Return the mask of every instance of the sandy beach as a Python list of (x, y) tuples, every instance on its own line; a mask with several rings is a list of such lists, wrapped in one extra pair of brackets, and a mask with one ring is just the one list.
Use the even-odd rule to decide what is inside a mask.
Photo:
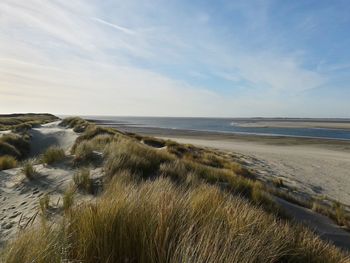
[(282, 137), (263, 136), (241, 135), (214, 133), (194, 131), (187, 131), (152, 128), (120, 127), (121, 129), (142, 134), (155, 136), (163, 138), (170, 139), (183, 143), (187, 143), (241, 154), (250, 168), (255, 170), (260, 176), (272, 178), (281, 178), (288, 184), (295, 187), (305, 193), (322, 197), (324, 195), (332, 199), (337, 200), (347, 205), (350, 205), (350, 141), (344, 141), (321, 139)]

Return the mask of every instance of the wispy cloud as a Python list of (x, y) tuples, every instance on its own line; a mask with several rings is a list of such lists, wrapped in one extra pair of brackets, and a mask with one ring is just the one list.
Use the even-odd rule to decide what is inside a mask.
[(132, 30), (125, 27), (120, 26), (112, 23), (110, 23), (104, 20), (97, 18), (90, 18), (93, 20), (105, 25), (109, 26), (118, 30), (122, 32), (127, 34), (134, 35), (135, 33), (136, 32)]
[[(258, 8), (251, 4), (240, 4), (228, 1), (217, 14), (211, 6), (196, 7), (186, 1), (175, 3), (160, 0), (155, 3), (146, 1), (117, 1), (104, 3), (85, 1), (3, 0), (0, 4), (0, 51), (2, 55), (0, 59), (0, 111), (55, 111), (61, 113), (192, 116), (225, 116), (270, 115), (277, 111), (282, 115), (289, 115), (304, 108), (300, 106), (301, 97), (307, 91), (324, 87), (330, 79), (323, 67), (331, 68), (327, 62), (320, 67), (309, 67), (305, 50), (278, 45), (285, 40), (273, 32), (269, 23), (271, 2), (257, 0)], [(232, 20), (231, 12), (235, 12), (240, 19)], [(228, 91), (219, 87), (224, 82)], [(288, 97), (289, 104), (281, 102)], [(338, 68), (336, 62), (332, 68)]]

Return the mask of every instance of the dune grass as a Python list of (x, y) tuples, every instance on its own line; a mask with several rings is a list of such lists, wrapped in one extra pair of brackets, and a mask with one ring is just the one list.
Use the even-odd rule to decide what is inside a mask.
[(22, 168), (21, 169), (22, 173), (30, 180), (33, 180), (37, 174), (37, 172), (34, 166), (34, 164), (33, 160), (26, 160), (23, 164)]
[(89, 194), (93, 194), (94, 191), (93, 186), (93, 181), (90, 173), (90, 169), (86, 167), (80, 168), (82, 169), (77, 170), (73, 177), (73, 180), (77, 188)]
[(88, 263), (105, 262), (236, 262), (347, 262), (346, 256), (334, 247), (325, 243), (301, 226), (291, 225), (279, 220), (236, 196), (223, 192), (217, 187), (202, 183), (194, 187), (180, 186), (165, 178), (159, 178), (153, 181), (135, 181), (129, 172), (121, 171), (113, 177), (103, 196), (95, 203), (88, 203), (72, 209), (66, 215), (63, 221), (54, 228), (40, 227), (24, 234), (10, 244), (4, 255), (4, 262), (84, 262)]
[(4, 156), (0, 156), (0, 171), (3, 170), (14, 168), (17, 166), (17, 161), (14, 157), (6, 155)]
[(30, 150), (30, 136), (26, 134), (22, 134), (8, 133), (9, 134), (5, 134), (0, 137), (0, 155), (8, 155), (20, 160), (21, 159), (23, 159), (29, 154)]
[(49, 194), (45, 194), (44, 196), (39, 199), (39, 204), (40, 210), (43, 216), (46, 216), (47, 212), (47, 211), (50, 207), (50, 196)]
[[(88, 126), (76, 142), (73, 153), (83, 157), (84, 152), (99, 151), (103, 153), (105, 178), (104, 192), (93, 202), (74, 204), (75, 189), (89, 189), (91, 181), (90, 173), (82, 169), (74, 177), (75, 186), (71, 185), (63, 195), (63, 207), (65, 212), (62, 220), (49, 227), (45, 224), (25, 232), (7, 246), (3, 254), (4, 263), (39, 262), (137, 262), (141, 263), (156, 262), (303, 262), (350, 262), (348, 255), (322, 240), (307, 229), (288, 220), (283, 220), (283, 213), (271, 197), (267, 188), (244, 171), (241, 166), (223, 155), (189, 145), (180, 145), (170, 141), (164, 141), (164, 146), (132, 136), (92, 125)], [(338, 215), (342, 216), (341, 206)]]
[(66, 190), (64, 193), (63, 198), (63, 208), (65, 212), (69, 212), (74, 204), (74, 198), (76, 190), (76, 187), (74, 185), (70, 185)]
[(60, 122), (60, 126), (71, 128), (76, 132), (84, 132), (86, 129), (90, 124), (89, 122), (81, 118), (77, 117), (69, 117), (64, 119)]
[(38, 114), (31, 113), (27, 114), (16, 114), (0, 115), (0, 130), (12, 130), (16, 132), (23, 132), (35, 126), (46, 123), (58, 120), (58, 117), (55, 116), (51, 114)]
[(56, 146), (51, 146), (45, 151), (41, 157), (42, 162), (49, 165), (62, 160), (65, 158), (65, 154), (64, 150)]

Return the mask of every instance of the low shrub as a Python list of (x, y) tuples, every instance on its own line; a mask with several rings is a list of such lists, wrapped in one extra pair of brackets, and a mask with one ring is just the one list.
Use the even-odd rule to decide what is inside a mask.
[(65, 154), (64, 150), (56, 146), (51, 146), (53, 147), (48, 148), (43, 154), (41, 158), (42, 162), (49, 165), (62, 160), (65, 158)]
[(17, 166), (17, 161), (14, 157), (6, 155), (4, 156), (0, 156), (0, 171), (3, 170), (14, 168)]

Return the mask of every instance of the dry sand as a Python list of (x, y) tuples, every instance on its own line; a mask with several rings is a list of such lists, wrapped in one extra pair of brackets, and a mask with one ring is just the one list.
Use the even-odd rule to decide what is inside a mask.
[(168, 137), (182, 143), (190, 143), (195, 145), (204, 146), (227, 151), (237, 152), (247, 156), (253, 161), (247, 165), (264, 175), (270, 177), (280, 177), (285, 181), (306, 193), (314, 195), (326, 195), (333, 199), (338, 200), (350, 206), (350, 152), (342, 147), (333, 147), (320, 144), (293, 145), (271, 144), (265, 142), (251, 141), (247, 141), (236, 139), (213, 139), (202, 137), (196, 138), (193, 136), (192, 138)]
[[(21, 168), (17, 168), (0, 171), (0, 249), (4, 243), (15, 236), (20, 230), (40, 222), (39, 201), (45, 194), (49, 194), (51, 207), (49, 213), (53, 216), (58, 214), (56, 212), (62, 209), (62, 196), (67, 188), (72, 182), (74, 171), (71, 165), (69, 158), (65, 161), (53, 166), (39, 164), (34, 166), (37, 172), (37, 177), (32, 180), (28, 180), (21, 171)], [(41, 153), (50, 146), (55, 145), (64, 148), (68, 153), (70, 148), (78, 135), (71, 130), (59, 127), (57, 122), (56, 122), (32, 130), (32, 157)], [(91, 170), (93, 178), (99, 178), (102, 174), (101, 168)], [(84, 196), (78, 194), (76, 200), (79, 202), (91, 197)]]
[(33, 157), (37, 156), (47, 149), (48, 147), (53, 146), (58, 146), (62, 148), (67, 152), (73, 144), (78, 135), (71, 129), (68, 129), (58, 126), (59, 121), (43, 125), (39, 128), (35, 128), (30, 131), (31, 137), (32, 135), (31, 142), (31, 156)]

